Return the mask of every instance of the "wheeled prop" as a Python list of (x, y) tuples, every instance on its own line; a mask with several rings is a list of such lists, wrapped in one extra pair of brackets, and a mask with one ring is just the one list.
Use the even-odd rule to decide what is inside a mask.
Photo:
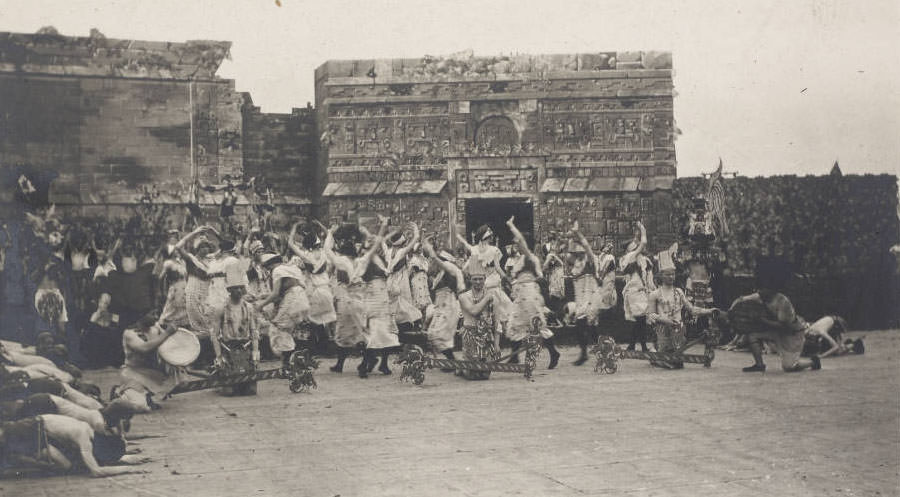
[(426, 356), (421, 347), (414, 345), (406, 345), (395, 363), (402, 364), (400, 380), (405, 381), (411, 381), (417, 385), (421, 385), (425, 379), (425, 370), (435, 368), (459, 371), (485, 371), (509, 373), (522, 373), (526, 379), (531, 379), (536, 365), (536, 361), (542, 349), (542, 339), (540, 333), (542, 322), (538, 317), (532, 320), (532, 332), (523, 340), (520, 348), (516, 353), (524, 353), (525, 359), (523, 364), (510, 364), (503, 362), (514, 354), (510, 354), (493, 361), (453, 360)]
[[(710, 367), (715, 357), (715, 347), (719, 344), (720, 334), (714, 330), (706, 330), (701, 336), (688, 342), (673, 352), (648, 352), (629, 350), (625, 350), (623, 346), (617, 345), (611, 336), (600, 336), (590, 352), (598, 358), (593, 371), (599, 373), (615, 374), (618, 369), (618, 363), (620, 359), (638, 359), (661, 363), (684, 363), (703, 364), (706, 368)], [(703, 354), (685, 354), (684, 351), (700, 343), (704, 343), (705, 349)]]
[(295, 393), (317, 388), (317, 384), (313, 375), (313, 370), (318, 368), (318, 362), (312, 356), (309, 350), (304, 349), (293, 353), (290, 358), (289, 367), (258, 371), (250, 371), (234, 374), (229, 371), (234, 368), (215, 369), (208, 378), (200, 380), (182, 382), (166, 393), (163, 399), (167, 399), (176, 394), (244, 384), (250, 382), (275, 379), (289, 379), (289, 389)]

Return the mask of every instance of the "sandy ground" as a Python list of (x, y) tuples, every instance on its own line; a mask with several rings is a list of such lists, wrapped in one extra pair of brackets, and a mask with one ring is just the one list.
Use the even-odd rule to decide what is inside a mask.
[[(495, 373), (489, 382), (471, 382), (430, 369), (423, 386), (398, 382), (399, 365), (391, 377), (377, 374), (367, 380), (326, 370), (332, 360), (325, 360), (317, 373), (318, 390), (292, 395), (284, 380), (261, 381), (257, 397), (228, 398), (209, 391), (181, 394), (165, 402), (164, 410), (135, 419), (131, 435), (147, 436), (134, 445), (154, 460), (140, 467), (147, 473), (99, 479), (75, 475), (0, 481), (1, 496), (276, 496), (580, 496), (853, 496), (900, 495), (900, 332), (867, 332), (867, 355), (826, 359), (823, 371), (794, 374), (781, 373), (777, 358), (768, 355), (769, 373), (745, 374), (739, 369), (752, 361), (747, 353), (719, 352), (711, 369), (689, 364), (681, 371), (657, 370), (643, 361), (625, 360), (616, 375), (596, 375), (590, 366), (572, 367), (578, 349), (564, 348), (561, 368), (547, 372), (545, 351), (533, 383), (515, 374)], [(91, 379), (105, 386), (115, 381), (115, 370), (88, 373)], [(355, 360), (346, 369), (354, 372)]]

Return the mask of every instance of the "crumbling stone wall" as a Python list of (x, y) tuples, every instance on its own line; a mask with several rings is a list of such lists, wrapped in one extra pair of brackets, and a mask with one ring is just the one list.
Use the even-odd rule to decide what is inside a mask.
[[(31, 35), (0, 32), (0, 136), (0, 166), (46, 178), (49, 184), (48, 201), (63, 204), (126, 204), (139, 202), (149, 196), (156, 202), (184, 202), (194, 177), (206, 183), (218, 183), (224, 175), (242, 176), (242, 100), (232, 81), (217, 79), (214, 74), (231, 45), (225, 42), (197, 42), (175, 43), (110, 40), (95, 32), (91, 37), (71, 37), (50, 33)], [(4, 200), (9, 201), (9, 188), (4, 188)]]

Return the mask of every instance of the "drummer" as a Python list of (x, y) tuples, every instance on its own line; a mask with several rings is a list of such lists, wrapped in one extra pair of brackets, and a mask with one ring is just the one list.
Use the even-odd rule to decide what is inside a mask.
[(123, 345), (125, 360), (121, 370), (121, 375), (125, 381), (124, 385), (117, 387), (121, 390), (132, 389), (148, 393), (148, 402), (152, 395), (165, 393), (176, 385), (176, 378), (165, 371), (164, 363), (157, 358), (157, 350), (166, 340), (170, 336), (176, 332), (176, 327), (169, 325), (162, 327), (156, 325), (156, 317), (152, 312), (140, 319), (135, 328), (126, 329), (123, 335)]
[[(229, 296), (227, 300), (223, 305), (223, 311), (216, 323), (213, 331), (212, 342), (216, 357), (216, 366), (222, 366), (227, 362), (231, 362), (231, 366), (241, 366), (235, 362), (242, 360), (238, 351), (245, 350), (249, 346), (251, 350), (250, 364), (246, 365), (248, 370), (255, 370), (260, 360), (259, 343), (259, 330), (255, 307), (245, 299), (247, 280), (246, 270), (239, 264), (234, 264), (227, 267), (225, 278), (226, 286)], [(229, 390), (224, 392), (233, 395), (255, 395), (257, 391), (255, 381), (232, 386)]]

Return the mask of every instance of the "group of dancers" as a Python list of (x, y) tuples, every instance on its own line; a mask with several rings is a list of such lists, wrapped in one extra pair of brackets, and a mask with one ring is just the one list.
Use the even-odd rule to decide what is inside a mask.
[[(268, 336), (269, 348), (286, 362), (294, 350), (310, 349), (325, 336), (335, 344), (337, 359), (330, 371), (341, 373), (348, 357), (359, 351), (362, 358), (356, 369), (362, 379), (376, 371), (391, 375), (389, 356), (417, 335), (426, 337), (426, 347), (453, 360), (455, 336), (459, 335), (465, 360), (495, 360), (500, 357), (501, 337), (511, 346), (509, 363), (519, 362), (519, 351), (538, 318), (543, 345), (550, 353), (549, 370), (557, 367), (560, 358), (547, 318), (574, 326), (581, 352), (574, 365), (582, 365), (588, 360), (588, 345), (597, 339), (601, 325), (618, 303), (616, 284), (617, 270), (622, 269), (625, 319), (632, 323), (630, 349), (638, 343), (647, 351), (647, 330), (655, 329), (657, 350), (674, 351), (683, 341), (682, 309), (702, 317), (714, 312), (690, 301), (683, 291), (674, 287), (675, 266), (661, 268), (659, 288), (653, 273), (659, 265), (647, 251), (647, 231), (639, 221), (635, 226), (635, 235), (620, 258), (614, 256), (612, 243), (605, 243), (597, 254), (576, 222), (566, 236), (533, 250), (510, 217), (505, 224), (514, 242), (500, 249), (497, 234), (486, 224), (475, 230), (470, 239), (457, 234), (458, 254), (437, 245), (433, 236), (423, 237), (416, 223), (391, 227), (387, 218), (380, 216), (374, 233), (361, 224), (345, 224), (327, 227), (317, 221), (295, 224), (286, 238), (284, 253), (267, 243), (267, 237), (252, 234), (239, 244), (221, 238), (211, 227), (200, 227), (180, 239), (171, 238), (162, 276), (168, 288), (158, 325), (183, 327), (212, 340), (217, 364), (224, 360), (218, 342), (231, 341), (231, 346), (251, 347), (254, 362), (260, 359), (260, 336)], [(574, 301), (566, 301), (566, 278), (572, 279)]]
[[(149, 268), (157, 275), (165, 298), (162, 307), (125, 326), (119, 343), (124, 356), (120, 382), (105, 401), (96, 387), (81, 380), (81, 370), (69, 361), (58, 334), (64, 329), (66, 305), (52, 270), (46, 271), (35, 298), (36, 310), (52, 328), (42, 333), (34, 347), (7, 341), (0, 344), (0, 458), (5, 466), (69, 469), (77, 462), (97, 477), (123, 473), (144, 459), (127, 450), (125, 435), (131, 416), (161, 407), (154, 401), (184, 380), (191, 361), (227, 372), (254, 370), (265, 353), (280, 355), (286, 369), (294, 351), (315, 349), (324, 339), (333, 342), (338, 356), (330, 371), (341, 374), (349, 356), (362, 356), (355, 372), (363, 379), (376, 372), (391, 375), (389, 355), (425, 336), (424, 347), (453, 361), (457, 335), (465, 361), (498, 361), (502, 343), (509, 343), (509, 362), (517, 363), (525, 342), (536, 330), (550, 357), (547, 369), (557, 368), (560, 359), (550, 321), (573, 326), (581, 352), (573, 364), (580, 367), (588, 360), (588, 347), (618, 308), (617, 273), (624, 276), (622, 309), (632, 328), (628, 348), (647, 350), (647, 334), (653, 331), (656, 352), (678, 352), (685, 342), (685, 315), (722, 320), (724, 314), (713, 307), (708, 273), (701, 263), (688, 261), (685, 288), (676, 287), (675, 252), (647, 253), (647, 231), (639, 221), (622, 257), (615, 257), (613, 244), (605, 242), (597, 254), (576, 221), (564, 236), (533, 249), (510, 217), (505, 224), (514, 242), (500, 249), (497, 234), (485, 224), (466, 237), (458, 234), (456, 255), (432, 235), (423, 236), (415, 222), (396, 227), (381, 215), (372, 231), (357, 222), (327, 227), (317, 221), (294, 224), (286, 237), (255, 229), (238, 243), (207, 225), (183, 235), (173, 229), (155, 257), (127, 264)], [(779, 292), (786, 270), (759, 267), (757, 292), (737, 299), (731, 307), (756, 306), (760, 313), (754, 329), (743, 337), (755, 360), (744, 372), (765, 371), (762, 343), (776, 343), (785, 372), (821, 368), (820, 356), (863, 352), (861, 340), (844, 342), (839, 335), (848, 328), (842, 318), (830, 315), (810, 324), (797, 315), (789, 299)], [(110, 308), (111, 295), (102, 294), (90, 319), (91, 326), (113, 328), (120, 319)], [(180, 354), (173, 336), (180, 331), (207, 344), (205, 355)], [(823, 355), (813, 350), (810, 360), (800, 358), (805, 339), (827, 341)], [(254, 395), (257, 384), (252, 381), (219, 389), (231, 395)], [(488, 379), (490, 371), (446, 369), (472, 381)], [(99, 257), (94, 278), (117, 270), (111, 257)], [(654, 366), (673, 369), (684, 367), (677, 358), (652, 360)], [(566, 292), (568, 278), (575, 292)], [(188, 360), (176, 365), (172, 357)]]

